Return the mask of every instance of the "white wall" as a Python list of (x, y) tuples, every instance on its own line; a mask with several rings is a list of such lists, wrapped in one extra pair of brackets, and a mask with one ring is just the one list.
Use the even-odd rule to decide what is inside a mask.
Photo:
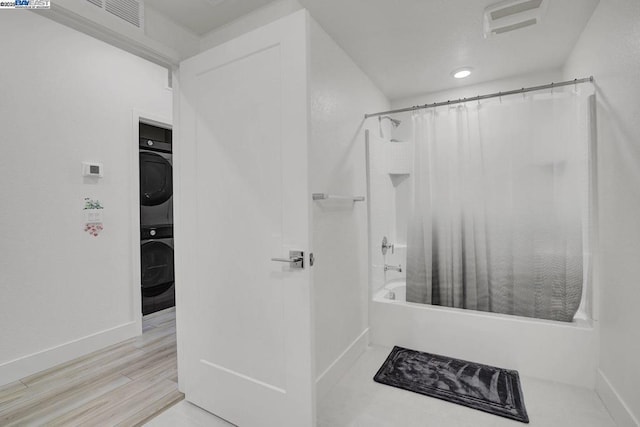
[[(9, 11), (0, 15), (0, 49), (3, 61), (0, 70), (0, 137), (2, 148), (0, 159), (0, 289), (0, 385), (132, 336), (139, 333), (140, 308), (139, 285), (133, 278), (136, 241), (140, 234), (133, 224), (138, 211), (134, 190), (138, 177), (134, 175), (137, 141), (133, 140), (136, 125), (133, 118), (134, 109), (171, 120), (171, 91), (165, 89), (167, 73), (165, 69), (35, 14), (21, 11)], [(104, 205), (104, 231), (97, 239), (82, 231), (84, 197), (98, 198)], [(104, 163), (104, 178), (95, 183), (85, 182), (81, 175), (81, 161), (95, 161)]]
[(302, 7), (297, 0), (277, 0), (251, 12), (229, 23), (206, 34), (201, 37), (200, 46), (200, 50), (204, 51), (233, 39), (241, 35), (265, 25), (302, 9)]
[(600, 245), (599, 270), (600, 292), (600, 365), (597, 391), (620, 426), (636, 426), (640, 417), (640, 394), (637, 388), (640, 378), (638, 363), (640, 359), (640, 265), (638, 261), (640, 253), (640, 101), (637, 97), (640, 93), (640, 3), (636, 0), (601, 0), (567, 62), (564, 71), (566, 77), (594, 75), (597, 91), (597, 105), (598, 147), (597, 151)]
[[(317, 263), (312, 268), (315, 292), (316, 352), (316, 369), (318, 376), (318, 395), (319, 399), (337, 381), (367, 344), (368, 316), (367, 215), (365, 202), (322, 201), (313, 203), (312, 212), (313, 227), (312, 244)], [(309, 169), (311, 192), (343, 195), (366, 195), (365, 129), (378, 121), (363, 122), (364, 113), (387, 109), (389, 105), (384, 96), (336, 43), (326, 34), (318, 24), (311, 20), (310, 29), (310, 99), (311, 129)]]

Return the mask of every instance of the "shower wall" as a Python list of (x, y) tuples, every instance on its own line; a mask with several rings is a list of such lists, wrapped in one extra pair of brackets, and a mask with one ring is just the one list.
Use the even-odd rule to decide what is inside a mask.
[[(404, 280), (405, 276), (406, 256), (406, 232), (411, 188), (409, 179), (412, 167), (411, 144), (407, 139), (401, 142), (390, 142), (390, 133), (395, 134), (409, 126), (409, 120), (405, 120), (396, 130), (385, 130), (387, 123), (382, 122), (383, 130), (381, 134), (378, 126), (370, 131), (367, 139), (370, 183), (369, 194), (369, 216), (371, 232), (370, 244), (371, 264), (371, 290), (372, 294), (384, 286), (387, 282), (395, 280)], [(393, 249), (387, 249), (386, 255), (382, 254), (382, 241), (385, 236)], [(385, 264), (392, 266), (401, 266), (402, 272), (390, 270), (385, 272), (384, 268)]]
[[(316, 261), (311, 270), (314, 284), (316, 349), (317, 397), (321, 398), (346, 371), (368, 344), (368, 315), (367, 220), (366, 203), (346, 201), (310, 201), (312, 217), (312, 246)], [(389, 106), (387, 99), (319, 25), (310, 18), (310, 107), (311, 129), (309, 152), (309, 169), (310, 193), (326, 193), (340, 195), (366, 195), (366, 184), (364, 132), (370, 121), (364, 124), (363, 112), (386, 110)]]

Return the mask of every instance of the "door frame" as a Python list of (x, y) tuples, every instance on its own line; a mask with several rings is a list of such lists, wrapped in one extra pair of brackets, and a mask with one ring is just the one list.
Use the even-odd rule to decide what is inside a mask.
[[(144, 112), (135, 108), (132, 112), (132, 121), (131, 138), (132, 144), (131, 169), (131, 176), (134, 177), (129, 194), (131, 218), (129, 235), (132, 253), (131, 261), (132, 283), (132, 315), (138, 335), (142, 334), (142, 316), (141, 279), (141, 252), (140, 231), (141, 227), (140, 214), (140, 189), (139, 146), (139, 122), (173, 130), (172, 120), (168, 118)], [(176, 175), (175, 170), (172, 174), (175, 182)]]

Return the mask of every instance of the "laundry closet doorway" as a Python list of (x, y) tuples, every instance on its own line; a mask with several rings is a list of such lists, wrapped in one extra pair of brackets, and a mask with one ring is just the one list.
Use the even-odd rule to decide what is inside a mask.
[(142, 121), (139, 124), (139, 193), (140, 215), (140, 241), (142, 314), (146, 315), (167, 309), (175, 306), (175, 289), (173, 227), (173, 206), (172, 129), (146, 123)]

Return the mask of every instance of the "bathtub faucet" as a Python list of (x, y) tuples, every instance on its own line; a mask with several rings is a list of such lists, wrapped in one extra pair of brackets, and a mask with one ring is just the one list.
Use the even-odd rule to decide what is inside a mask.
[(389, 265), (385, 264), (384, 269), (385, 272), (390, 270), (400, 272), (402, 272), (402, 268), (401, 264), (397, 266)]

